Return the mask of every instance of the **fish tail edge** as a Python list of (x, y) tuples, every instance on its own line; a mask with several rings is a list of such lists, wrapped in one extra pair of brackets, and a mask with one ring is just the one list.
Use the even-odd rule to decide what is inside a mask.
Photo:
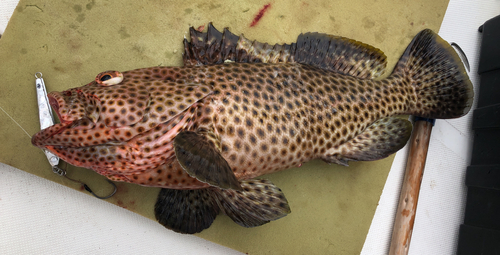
[(416, 35), (403, 54), (392, 73), (392, 77), (402, 81), (407, 86), (411, 86), (409, 96), (408, 114), (427, 118), (444, 119), (457, 118), (466, 115), (472, 107), (474, 95), (473, 85), (468, 76), (464, 66), (460, 58), (451, 45), (430, 29), (425, 29)]

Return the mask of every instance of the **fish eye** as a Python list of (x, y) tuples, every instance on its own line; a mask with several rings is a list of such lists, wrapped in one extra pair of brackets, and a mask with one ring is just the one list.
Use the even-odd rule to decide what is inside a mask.
[(101, 76), (99, 80), (101, 81), (105, 81), (111, 79), (112, 78), (111, 75), (107, 74), (105, 75), (102, 76), (102, 78)]
[(117, 71), (111, 71), (113, 70), (109, 71), (106, 71), (98, 74), (95, 79), (96, 83), (102, 86), (110, 86), (118, 84), (123, 80), (123, 75), (121, 72)]

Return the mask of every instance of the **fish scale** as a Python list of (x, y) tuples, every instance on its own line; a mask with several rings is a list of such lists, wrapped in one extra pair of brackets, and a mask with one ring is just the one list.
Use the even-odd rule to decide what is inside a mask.
[(221, 211), (242, 226), (252, 227), (278, 219), (290, 213), (290, 207), (281, 190), (269, 181), (253, 179), (259, 176), (296, 166), (313, 159), (321, 159), (328, 163), (347, 165), (350, 160), (377, 160), (388, 156), (404, 146), (410, 135), (412, 126), (409, 121), (393, 116), (407, 114), (431, 118), (456, 118), (468, 113), (473, 101), (472, 85), (458, 56), (448, 44), (430, 30), (421, 31), (410, 44), (391, 74), (383, 79), (373, 79), (381, 76), (386, 66), (386, 56), (374, 47), (347, 38), (315, 33), (300, 34), (296, 43), (272, 46), (233, 35), (226, 28), (222, 34), (210, 24), (206, 33), (190, 29), (191, 42), (184, 40), (184, 67), (151, 67), (122, 72), (106, 71), (97, 75), (93, 81), (84, 86), (60, 92), (51, 92), (48, 97), (61, 122), (34, 135), (31, 143), (53, 153), (71, 164), (92, 169), (112, 180), (162, 188), (155, 206), (155, 214), (159, 222), (168, 228), (181, 233), (196, 233), (208, 227)]

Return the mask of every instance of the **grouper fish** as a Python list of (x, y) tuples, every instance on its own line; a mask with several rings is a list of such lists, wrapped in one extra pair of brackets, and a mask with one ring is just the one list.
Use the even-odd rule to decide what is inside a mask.
[(413, 115), (430, 118), (456, 118), (467, 114), (473, 102), (473, 88), (461, 61), (450, 45), (429, 29), (417, 34), (405, 51), (391, 74), (379, 79), (386, 67), (386, 57), (379, 49), (347, 38), (318, 33), (307, 33), (299, 35), (296, 43), (269, 45), (234, 35), (226, 29), (221, 33), (210, 24), (206, 33), (190, 28), (190, 41), (184, 39), (183, 67), (149, 67), (124, 72), (108, 71), (99, 74), (88, 84), (61, 92), (51, 92), (48, 96), (51, 105), (61, 122), (35, 134), (31, 140), (35, 146), (50, 151), (72, 165), (91, 169), (112, 180), (162, 188), (154, 209), (157, 220), (166, 227), (180, 233), (196, 233), (208, 228), (219, 213), (226, 214), (240, 226), (255, 227), (290, 214), (290, 208), (282, 191), (267, 179), (254, 179), (259, 176), (297, 166), (313, 159), (321, 159), (326, 162), (347, 165), (349, 160), (364, 161), (383, 159), (406, 145), (412, 129), (412, 123), (395, 115)]

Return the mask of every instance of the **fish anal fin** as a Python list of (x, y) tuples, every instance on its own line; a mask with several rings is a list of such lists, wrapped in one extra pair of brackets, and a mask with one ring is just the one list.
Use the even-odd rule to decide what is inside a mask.
[(322, 157), (320, 158), (325, 162), (331, 164), (338, 164), (344, 166), (349, 166), (348, 163), (348, 159), (344, 158), (342, 155), (338, 154), (329, 154)]
[(202, 182), (224, 189), (230, 189), (241, 190), (241, 187), (237, 179), (228, 163), (221, 155), (219, 150), (211, 137), (205, 132), (181, 131), (174, 139), (174, 148), (177, 160), (182, 167), (190, 176), (195, 178)]
[(262, 225), (271, 221), (279, 219), (285, 216), (291, 212), (288, 202), (281, 190), (268, 180), (263, 179), (259, 180), (249, 180), (241, 181), (242, 191), (228, 190), (219, 190), (213, 193), (217, 197), (216, 201), (221, 211), (232, 219), (236, 223), (244, 227), (253, 227)]
[(167, 228), (179, 233), (192, 234), (200, 232), (210, 226), (220, 211), (218, 206), (215, 202), (210, 190), (206, 188), (204, 189), (187, 190), (161, 189), (155, 205), (155, 216), (159, 223)]
[(370, 161), (382, 159), (396, 152), (400, 149), (405, 146), (411, 134), (412, 128), (411, 122), (407, 120), (395, 117), (390, 117), (386, 118), (383, 118), (375, 122), (354, 138), (341, 145), (333, 151), (329, 153), (327, 157), (332, 158), (341, 158), (346, 160), (365, 161)]

